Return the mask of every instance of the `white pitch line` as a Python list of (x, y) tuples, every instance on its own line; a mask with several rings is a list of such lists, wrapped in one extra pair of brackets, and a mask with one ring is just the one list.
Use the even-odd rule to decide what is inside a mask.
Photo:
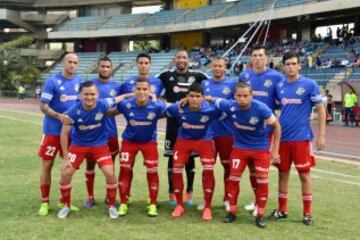
[(43, 116), (44, 114), (37, 113), (25, 111), (13, 110), (8, 109), (4, 108), (0, 108), (1, 111), (6, 111), (16, 113), (26, 114), (38, 116)]
[(42, 125), (42, 124), (41, 122), (26, 120), (19, 119), (6, 116), (0, 115), (0, 118), (11, 120), (16, 121), (27, 123), (35, 124), (38, 125)]
[(311, 171), (323, 173), (332, 175), (343, 176), (341, 177), (355, 178), (360, 179), (360, 176), (350, 175), (336, 172), (325, 170), (314, 168), (312, 169), (311, 170)]
[(319, 155), (324, 154), (331, 155), (339, 157), (351, 158), (358, 159), (359, 157), (359, 156), (347, 154), (338, 153), (327, 151), (316, 151), (315, 149), (314, 153)]

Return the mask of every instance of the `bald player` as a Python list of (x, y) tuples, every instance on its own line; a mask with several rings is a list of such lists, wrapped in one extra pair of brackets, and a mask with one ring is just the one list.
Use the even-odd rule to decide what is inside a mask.
[[(69, 52), (63, 59), (63, 68), (61, 72), (53, 74), (45, 81), (40, 100), (40, 110), (44, 113), (43, 128), (43, 135), (38, 155), (42, 160), (42, 166), (40, 176), (41, 206), (39, 210), (39, 215), (45, 216), (48, 215), (49, 207), (49, 197), (51, 182), (51, 172), (54, 161), (58, 153), (62, 157), (62, 150), (60, 144), (60, 135), (63, 122), (67, 120), (64, 114), (70, 107), (74, 105), (78, 98), (80, 83), (80, 77), (76, 73), (77, 68), (79, 65), (79, 59), (77, 55)], [(72, 210), (78, 210), (77, 208), (72, 206)]]

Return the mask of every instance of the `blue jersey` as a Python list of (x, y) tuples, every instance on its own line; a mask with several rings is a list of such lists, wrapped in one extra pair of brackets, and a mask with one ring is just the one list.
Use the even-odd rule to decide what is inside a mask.
[[(94, 79), (93, 81), (98, 88), (99, 92), (99, 98), (113, 98), (119, 95), (120, 95), (120, 84), (112, 80), (109, 80), (109, 81), (105, 83), (101, 82), (102, 81), (98, 79)], [(108, 132), (108, 134), (109, 138), (113, 137), (117, 137), (118, 134), (117, 129), (115, 117), (107, 117), (105, 121), (105, 125)]]
[(178, 121), (180, 126), (178, 130), (178, 138), (183, 139), (211, 140), (213, 139), (213, 135), (210, 126), (214, 119), (219, 119), (222, 115), (221, 111), (217, 109), (214, 105), (204, 101), (202, 105), (200, 110), (195, 112), (190, 111), (189, 107), (187, 106), (179, 110), (179, 103), (177, 102), (173, 104), (168, 108), (166, 112), (167, 116), (176, 118)]
[(218, 99), (215, 105), (227, 115), (232, 121), (233, 126), (234, 142), (234, 146), (242, 149), (261, 150), (269, 150), (269, 145), (268, 132), (266, 129), (267, 120), (273, 116), (272, 110), (263, 103), (259, 101), (254, 99), (252, 100), (250, 108), (246, 110), (241, 109), (235, 100), (228, 100)]
[(156, 141), (157, 135), (157, 123), (160, 117), (164, 115), (166, 107), (165, 103), (161, 101), (152, 102), (150, 98), (146, 106), (138, 106), (136, 103), (136, 99), (135, 97), (127, 99), (119, 103), (117, 107), (118, 111), (122, 113), (127, 121), (126, 127), (121, 137), (125, 140), (142, 143), (147, 142)]
[[(54, 111), (62, 114), (66, 112), (71, 106), (75, 104), (78, 98), (80, 85), (80, 79), (78, 75), (74, 75), (72, 79), (67, 79), (60, 73), (56, 73), (47, 79), (44, 85), (42, 92), (40, 101), (49, 105)], [(43, 133), (47, 135), (60, 135), (62, 126), (62, 122), (50, 116), (46, 115), (45, 114), (43, 122)]]
[[(221, 81), (217, 81), (212, 79), (202, 81), (202, 83), (201, 84), (204, 90), (204, 95), (220, 98), (227, 99), (232, 99), (234, 98), (234, 94), (236, 83), (236, 81), (228, 77), (225, 77), (225, 79)], [(224, 119), (214, 120), (212, 124), (211, 123), (211, 128), (214, 134), (214, 137), (232, 136), (231, 125), (231, 123), (227, 117), (226, 119)]]
[[(163, 85), (160, 79), (153, 76), (150, 76), (149, 78), (149, 82), (151, 86), (151, 92), (157, 96), (159, 96), (163, 93), (164, 89)], [(134, 92), (135, 88), (135, 85), (138, 77), (137, 76), (133, 76), (124, 81), (124, 82), (121, 86), (121, 94), (124, 94)]]
[(239, 77), (239, 81), (244, 81), (251, 85), (253, 92), (253, 98), (260, 101), (264, 103), (274, 112), (276, 104), (276, 85), (280, 82), (284, 80), (284, 75), (279, 72), (269, 68), (267, 68), (265, 72), (259, 73), (255, 73), (253, 69), (250, 69), (246, 71), (241, 73)]
[(286, 80), (277, 85), (277, 97), (280, 103), (281, 113), (279, 120), (282, 128), (282, 132), (281, 141), (295, 141), (312, 140), (313, 135), (310, 124), (310, 118), (313, 106), (317, 104), (322, 103), (322, 99), (319, 88), (314, 80), (300, 76), (300, 78), (294, 82), (289, 82)]
[(97, 100), (95, 108), (89, 111), (84, 110), (82, 101), (79, 101), (67, 111), (67, 115), (72, 121), (73, 125), (73, 129), (71, 139), (72, 140), (71, 144), (79, 146), (99, 146), (106, 145), (108, 141), (108, 135), (106, 130), (105, 121), (107, 117), (106, 114), (109, 109), (115, 104), (115, 98), (104, 98)]

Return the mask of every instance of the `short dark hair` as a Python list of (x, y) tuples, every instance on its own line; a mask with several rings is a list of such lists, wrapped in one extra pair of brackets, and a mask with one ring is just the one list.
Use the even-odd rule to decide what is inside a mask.
[(151, 63), (151, 58), (149, 54), (145, 53), (142, 53), (138, 54), (136, 58), (136, 62), (138, 62), (139, 58), (148, 58), (150, 63)]
[(199, 83), (195, 82), (191, 84), (188, 90), (188, 95), (191, 91), (193, 92), (202, 93), (200, 94), (204, 95), (203, 88)]
[(148, 83), (149, 87), (150, 85), (150, 83), (148, 79), (146, 78), (138, 77), (135, 84), (140, 83)]
[(250, 92), (252, 92), (252, 88), (251, 85), (246, 82), (242, 81), (236, 84), (236, 89), (241, 88), (249, 88), (250, 90)]
[(88, 88), (94, 86), (96, 86), (94, 82), (92, 81), (86, 81), (82, 83), (80, 87), (80, 92), (81, 92), (83, 88)]
[(182, 48), (181, 49), (177, 49), (175, 53), (175, 58), (179, 52), (185, 52), (188, 56), (188, 54), (187, 50), (186, 50)]
[(260, 44), (255, 44), (252, 49), (251, 52), (252, 55), (253, 51), (258, 50), (259, 50), (263, 49), (266, 56), (267, 54), (267, 50), (265, 46)]
[(288, 59), (294, 58), (297, 58), (299, 64), (300, 62), (300, 58), (298, 54), (294, 51), (287, 51), (283, 56), (282, 62), (283, 62), (284, 65), (285, 63)]
[(212, 59), (212, 63), (213, 61), (217, 61), (221, 60), (225, 62), (225, 64), (228, 60), (225, 58), (221, 56), (216, 56)]
[(98, 60), (98, 65), (100, 65), (100, 62), (103, 61), (107, 61), (111, 63), (112, 66), (112, 61), (108, 56), (104, 56), (102, 57)]

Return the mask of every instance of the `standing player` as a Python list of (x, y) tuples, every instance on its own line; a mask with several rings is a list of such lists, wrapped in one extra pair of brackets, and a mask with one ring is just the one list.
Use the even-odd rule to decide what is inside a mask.
[[(222, 165), (224, 169), (224, 188), (225, 192), (223, 197), (225, 207), (228, 207), (228, 198), (227, 200), (228, 193), (227, 186), (226, 182), (229, 176), (230, 172), (230, 167), (229, 163), (230, 159), (230, 155), (232, 150), (233, 141), (233, 137), (229, 120), (222, 119), (220, 120), (214, 120), (211, 126), (214, 136), (215, 152), (216, 150), (215, 160), (218, 153)], [(226, 62), (224, 58), (220, 57), (215, 57), (212, 61), (211, 65), (212, 73), (212, 79), (202, 81), (202, 86), (204, 90), (204, 95), (207, 96), (216, 97), (226, 99), (233, 99), (236, 82), (232, 79), (225, 76), (226, 70)], [(203, 210), (204, 205), (202, 204), (198, 206), (198, 210)]]
[[(121, 86), (121, 91), (120, 89), (121, 94), (133, 93), (135, 89), (135, 85), (138, 79), (147, 79), (149, 82), (151, 86), (151, 93), (153, 94), (157, 97), (161, 95), (164, 89), (162, 82), (159, 78), (155, 77), (150, 74), (151, 66), (151, 56), (145, 53), (141, 53), (137, 55), (136, 60), (136, 66), (138, 70), (138, 74), (137, 76), (133, 76), (127, 79)], [(130, 186), (128, 193), (129, 194), (128, 198), (129, 203), (130, 202), (131, 188)], [(130, 176), (130, 182), (132, 182), (133, 174), (131, 171)]]
[[(109, 210), (109, 216), (114, 219), (118, 217), (118, 213), (115, 207), (115, 202), (117, 187), (117, 181), (114, 172), (113, 161), (108, 146), (108, 136), (105, 123), (107, 111), (115, 104), (122, 100), (123, 96), (112, 98), (99, 99), (99, 92), (96, 86), (93, 82), (89, 81), (82, 84), (80, 91), (81, 101), (78, 102), (65, 113), (68, 119), (62, 127), (61, 136), (61, 146), (64, 151), (64, 164), (61, 171), (60, 184), (60, 188), (61, 196), (64, 202), (64, 207), (58, 213), (58, 218), (66, 218), (70, 212), (71, 196), (71, 180), (74, 173), (80, 166), (83, 161), (87, 157), (98, 164), (106, 178), (107, 186), (107, 195)], [(70, 133), (72, 141), (68, 149), (68, 141)]]
[[(107, 57), (102, 57), (98, 62), (98, 69), (99, 77), (93, 80), (99, 91), (99, 98), (114, 98), (120, 94), (120, 84), (111, 79), (113, 71), (113, 65), (111, 60)], [(107, 117), (105, 121), (105, 126), (108, 136), (108, 145), (113, 161), (114, 161), (119, 151), (118, 135), (115, 117)], [(88, 197), (85, 203), (85, 207), (90, 208), (95, 204), (94, 194), (94, 190), (95, 168), (96, 162), (90, 159), (87, 159), (86, 164), (86, 168), (85, 175)]]
[[(253, 98), (260, 101), (264, 103), (274, 112), (276, 103), (275, 104), (276, 94), (276, 84), (283, 80), (284, 78), (283, 74), (277, 71), (267, 67), (268, 59), (267, 53), (265, 47), (261, 45), (256, 45), (252, 48), (251, 57), (251, 62), (252, 68), (240, 74), (239, 79), (240, 81), (244, 81), (251, 85), (252, 89)], [(256, 197), (256, 191), (257, 185), (255, 169), (253, 164), (250, 160), (248, 167), (250, 172), (250, 181), (255, 195)], [(253, 216), (256, 216), (257, 208), (256, 210), (257, 200), (255, 202), (245, 206), (245, 209), (249, 211), (253, 211)], [(272, 137), (272, 129), (270, 126), (268, 129), (269, 139), (273, 138)]]
[[(216, 101), (216, 106), (231, 118), (234, 136), (234, 146), (231, 154), (230, 169), (230, 176), (227, 182), (228, 191), (228, 196), (230, 204), (230, 213), (224, 218), (224, 222), (229, 223), (236, 219), (237, 205), (237, 201), (239, 193), (239, 182), (244, 171), (249, 162), (252, 162), (255, 169), (257, 185), (256, 197), (258, 205), (258, 209), (255, 222), (257, 226), (262, 228), (266, 226), (264, 219), (264, 213), (268, 196), (268, 173), (270, 165), (270, 158), (273, 162), (278, 160), (278, 155), (280, 136), (280, 125), (273, 113), (265, 104), (252, 98), (252, 90), (249, 84), (242, 82), (236, 85), (235, 100), (226, 100), (220, 99)], [(274, 128), (274, 142), (270, 155), (269, 148), (269, 141), (267, 128), (268, 124)]]
[[(61, 156), (63, 152), (60, 145), (60, 137), (62, 122), (66, 119), (64, 112), (68, 110), (75, 103), (78, 98), (80, 84), (80, 80), (79, 76), (75, 74), (77, 68), (79, 64), (79, 60), (76, 54), (66, 54), (63, 60), (63, 68), (62, 72), (54, 74), (46, 80), (40, 99), (40, 109), (45, 115), (43, 123), (43, 135), (40, 148), (38, 154), (41, 159), (42, 157), (42, 167), (40, 176), (41, 206), (38, 214), (43, 216), (48, 215), (49, 207), (49, 197), (51, 182), (51, 172), (54, 161), (58, 152)], [(73, 206), (72, 206), (73, 211), (79, 209)]]
[(157, 135), (157, 123), (159, 119), (164, 113), (166, 107), (165, 103), (160, 101), (152, 102), (150, 98), (151, 92), (151, 86), (147, 79), (141, 79), (143, 78), (137, 80), (135, 87), (135, 97), (123, 101), (117, 106), (117, 110), (121, 113), (123, 113), (127, 123), (126, 127), (122, 135), (123, 140), (122, 143), (120, 155), (120, 163), (119, 188), (121, 203), (119, 207), (119, 215), (122, 216), (126, 215), (128, 210), (127, 202), (131, 185), (131, 181), (135, 159), (138, 152), (140, 151), (143, 155), (144, 163), (147, 169), (147, 177), (149, 193), (150, 204), (148, 207), (148, 215), (152, 217), (157, 217), (157, 198), (159, 186), (158, 170), (157, 168), (158, 164)]
[(277, 166), (279, 171), (279, 182), (278, 209), (273, 212), (271, 216), (272, 219), (281, 219), (287, 217), (288, 184), (291, 165), (293, 162), (298, 172), (302, 187), (303, 211), (303, 221), (305, 225), (309, 225), (313, 224), (313, 220), (311, 212), (312, 199), (313, 195), (312, 190), (312, 183), (310, 173), (310, 168), (316, 164), (312, 152), (311, 142), (313, 136), (310, 124), (310, 116), (314, 105), (318, 113), (318, 123), (319, 129), (316, 144), (317, 149), (320, 150), (325, 147), (325, 128), (326, 114), (324, 105), (321, 97), (319, 88), (315, 81), (299, 75), (300, 67), (300, 60), (297, 54), (293, 50), (284, 54), (283, 59), (284, 68), (286, 75), (286, 80), (277, 85), (277, 93), (281, 110), (280, 121), (282, 128), (282, 134), (280, 146), (280, 162)]
[[(165, 88), (165, 94), (164, 96), (167, 102), (173, 103), (180, 100), (185, 97), (191, 84), (195, 82), (199, 83), (208, 77), (206, 75), (198, 71), (193, 71), (188, 69), (189, 61), (188, 53), (184, 50), (178, 50), (175, 55), (174, 62), (176, 66), (176, 69), (172, 71), (169, 70), (162, 73), (159, 76)], [(168, 172), (169, 194), (169, 204), (176, 204), (173, 189), (172, 177), (173, 161), (173, 150), (176, 140), (178, 132), (179, 124), (175, 118), (169, 117), (167, 120), (166, 132), (165, 149), (164, 155), (168, 157)], [(195, 170), (194, 156), (190, 156), (185, 166), (187, 179), (187, 185), (185, 199), (185, 203), (188, 205), (193, 205), (193, 200), (192, 195)]]
[(179, 108), (179, 103), (176, 103), (170, 106), (167, 111), (167, 115), (176, 119), (180, 125), (176, 142), (174, 149), (173, 176), (173, 182), (174, 192), (176, 196), (177, 205), (172, 214), (173, 217), (179, 217), (183, 215), (185, 211), (183, 199), (183, 180), (182, 173), (184, 166), (189, 159), (190, 154), (194, 151), (198, 153), (203, 166), (202, 179), (204, 199), (205, 204), (202, 218), (205, 220), (212, 220), (211, 204), (215, 183), (213, 168), (215, 164), (215, 152), (212, 132), (210, 126), (213, 120), (217, 119), (221, 116), (221, 112), (213, 105), (203, 100), (203, 90), (200, 84), (194, 82), (189, 88), (189, 92), (187, 96), (188, 102), (188, 106), (186, 106), (182, 109)]

